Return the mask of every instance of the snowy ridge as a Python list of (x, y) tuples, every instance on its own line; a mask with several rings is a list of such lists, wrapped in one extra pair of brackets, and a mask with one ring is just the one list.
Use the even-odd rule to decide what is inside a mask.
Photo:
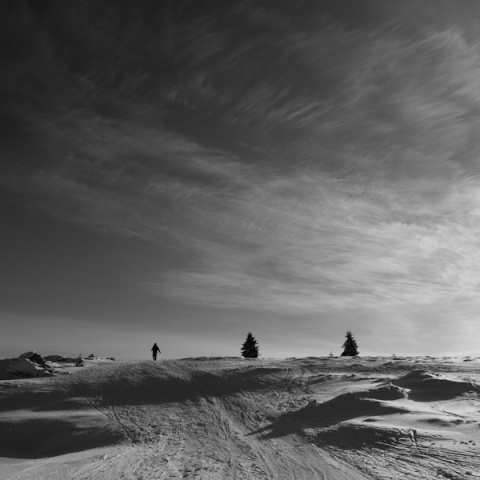
[(117, 362), (92, 359), (82, 368), (73, 369), (71, 375), (0, 382), (0, 427), (9, 431), (9, 436), (0, 438), (0, 476), (1, 480), (40, 479), (156, 479), (179, 478), (206, 479), (396, 479), (480, 478), (480, 460), (477, 454), (480, 443), (480, 411), (478, 359), (390, 358), (316, 358), (246, 361), (234, 358), (208, 358), (155, 362)]

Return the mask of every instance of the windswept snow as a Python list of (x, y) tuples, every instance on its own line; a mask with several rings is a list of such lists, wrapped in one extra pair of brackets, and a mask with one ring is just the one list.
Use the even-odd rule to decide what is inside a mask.
[(85, 361), (85, 368), (70, 367), (70, 375), (0, 381), (0, 480), (43, 479), (71, 479), (138, 480), (178, 478), (205, 479), (331, 479), (343, 480), (382, 479), (451, 479), (480, 478), (480, 383), (478, 358), (355, 358), (313, 358), (278, 360), (248, 360), (229, 358), (147, 362), (116, 362), (93, 358)]

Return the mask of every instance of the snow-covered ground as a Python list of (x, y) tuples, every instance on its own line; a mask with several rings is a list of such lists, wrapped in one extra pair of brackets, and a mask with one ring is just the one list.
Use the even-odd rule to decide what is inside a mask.
[(208, 479), (359, 479), (480, 479), (480, 360), (476, 358), (388, 358), (308, 358), (283, 360), (226, 358), (197, 358), (174, 361), (117, 361), (93, 358), (80, 367), (68, 362), (49, 362), (51, 373), (46, 377), (6, 379), (0, 382), (0, 480), (68, 479), (151, 480), (175, 478)]

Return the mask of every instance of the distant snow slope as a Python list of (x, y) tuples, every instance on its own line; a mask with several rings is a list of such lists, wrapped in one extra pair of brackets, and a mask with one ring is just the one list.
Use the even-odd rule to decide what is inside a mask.
[(138, 480), (178, 478), (205, 479), (325, 479), (343, 480), (380, 479), (451, 479), (480, 478), (480, 410), (478, 360), (418, 358), (314, 358), (279, 360), (191, 359), (157, 362), (86, 362), (86, 368), (72, 369), (73, 374), (50, 378), (8, 381), (0, 382), (0, 454), (0, 480), (41, 479), (71, 479)]

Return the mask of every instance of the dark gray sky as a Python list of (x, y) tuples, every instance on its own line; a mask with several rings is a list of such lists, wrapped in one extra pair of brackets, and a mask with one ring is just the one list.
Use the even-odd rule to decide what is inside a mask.
[(424, 0), (389, 2), (383, 0), (297, 1), (34, 1), (0, 2), (0, 161), (0, 279), (1, 357), (33, 349), (43, 353), (92, 353), (141, 359), (156, 340), (168, 357), (203, 355), (236, 355), (248, 331), (254, 332), (264, 356), (338, 355), (346, 329), (354, 331), (362, 354), (448, 354), (474, 352), (480, 331), (479, 260), (480, 3), (474, 0)]

